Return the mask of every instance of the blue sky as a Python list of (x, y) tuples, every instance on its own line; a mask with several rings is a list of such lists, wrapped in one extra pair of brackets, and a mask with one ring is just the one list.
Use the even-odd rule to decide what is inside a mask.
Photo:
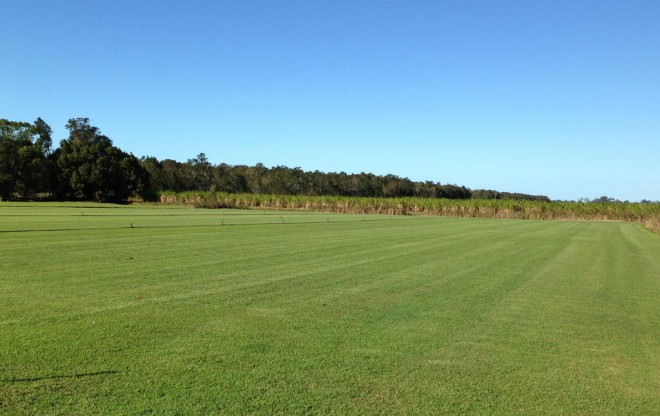
[(490, 189), (547, 195), (556, 200), (606, 195), (624, 200), (660, 199), (660, 1), (263, 1), (57, 1), (3, 0), (0, 30), (0, 118), (30, 122), (40, 116), (54, 129), (56, 143), (67, 135), (64, 125), (71, 117), (86, 117), (124, 151), (184, 161), (204, 151), (212, 163), (283, 165), (307, 170), (390, 173), (405, 177)]

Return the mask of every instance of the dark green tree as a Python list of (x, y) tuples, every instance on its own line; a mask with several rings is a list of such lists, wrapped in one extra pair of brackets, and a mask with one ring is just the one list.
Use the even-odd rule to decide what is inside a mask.
[(212, 169), (212, 165), (204, 153), (200, 153), (194, 159), (189, 159), (187, 163), (188, 167), (187, 171), (193, 186), (193, 190), (208, 191), (211, 185), (213, 177)]
[(213, 180), (212, 185), (215, 189), (217, 191), (232, 193), (240, 193), (249, 192), (247, 181), (245, 177), (241, 171), (240, 167), (234, 167), (223, 163), (213, 168)]
[(4, 200), (10, 199), (15, 195), (22, 198), (28, 198), (40, 192), (44, 192), (48, 190), (49, 167), (47, 158), (51, 147), (51, 128), (39, 117), (33, 124), (0, 119), (0, 197)]
[(124, 152), (112, 145), (112, 141), (108, 137), (101, 134), (98, 128), (90, 125), (87, 118), (70, 119), (66, 126), (69, 131), (69, 138), (61, 141), (60, 147), (56, 152), (56, 161), (59, 171), (58, 179), (59, 185), (58, 196), (65, 199), (86, 200), (95, 200), (105, 202), (125, 202), (134, 194), (143, 195), (149, 188), (148, 175), (135, 156)]
[(161, 190), (172, 189), (167, 187), (167, 179), (164, 172), (163, 167), (163, 163), (156, 158), (152, 156), (142, 156), (139, 161), (142, 167), (149, 175), (151, 185), (154, 190)]

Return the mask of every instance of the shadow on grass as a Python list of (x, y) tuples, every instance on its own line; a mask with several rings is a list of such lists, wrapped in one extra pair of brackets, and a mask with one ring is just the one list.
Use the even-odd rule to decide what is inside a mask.
[(36, 381), (56, 379), (75, 378), (79, 378), (92, 376), (107, 375), (116, 374), (120, 371), (112, 370), (107, 370), (103, 371), (93, 372), (72, 374), (62, 375), (54, 375), (38, 377), (28, 378), (20, 378), (0, 379), (0, 382), (5, 382), (9, 383), (18, 382), (31, 382)]

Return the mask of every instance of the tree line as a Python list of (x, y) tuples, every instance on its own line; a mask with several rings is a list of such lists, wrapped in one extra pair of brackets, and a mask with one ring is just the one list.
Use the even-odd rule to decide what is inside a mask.
[(111, 139), (101, 133), (97, 127), (91, 125), (88, 118), (71, 118), (66, 125), (69, 135), (56, 149), (52, 149), (52, 129), (40, 117), (33, 123), (11, 121), (0, 118), (0, 196), (2, 200), (44, 197), (59, 200), (95, 200), (105, 202), (124, 202), (133, 197), (156, 201), (161, 191), (213, 191), (231, 193), (278, 194), (285, 195), (379, 197), (414, 197), (460, 199), (506, 199), (550, 201), (547, 196), (501, 192), (490, 190), (471, 190), (463, 186), (426, 181), (414, 181), (394, 175), (355, 174), (313, 171), (304, 171), (298, 167), (277, 166), (269, 168), (259, 163), (253, 166), (242, 165), (212, 164), (203, 152), (185, 162), (168, 159), (160, 160), (151, 156), (138, 158), (114, 146)]
[(58, 149), (52, 150), (52, 129), (39, 117), (34, 123), (19, 122), (0, 119), (0, 196), (1, 200), (18, 199), (28, 199), (41, 196), (61, 200), (95, 200), (105, 202), (124, 202), (133, 196), (148, 197), (151, 190), (148, 173), (142, 167), (136, 157), (112, 145), (111, 139), (101, 134), (98, 128), (90, 125), (87, 118), (70, 119), (65, 127), (69, 130), (69, 137), (61, 141)]

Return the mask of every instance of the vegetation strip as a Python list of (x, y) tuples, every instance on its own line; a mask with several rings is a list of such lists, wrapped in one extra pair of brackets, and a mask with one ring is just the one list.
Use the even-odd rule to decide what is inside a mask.
[(462, 200), (419, 198), (381, 198), (273, 195), (235, 194), (203, 192), (170, 193), (166, 192), (161, 194), (160, 201), (166, 204), (180, 204), (203, 208), (233, 208), (286, 209), (327, 212), (362, 214), (412, 215), (422, 215), (460, 217), (497, 218), (543, 220), (608, 220), (636, 222), (655, 232), (660, 232), (660, 204), (554, 202), (509, 200)]

